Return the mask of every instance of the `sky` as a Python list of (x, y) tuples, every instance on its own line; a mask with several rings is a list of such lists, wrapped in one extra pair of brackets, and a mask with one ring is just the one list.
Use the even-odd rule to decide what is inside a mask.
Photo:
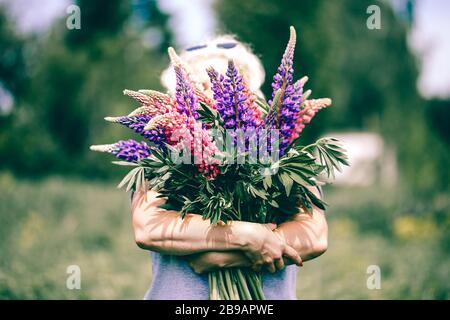
[[(450, 97), (450, 0), (416, 0), (415, 14), (413, 28), (409, 38), (410, 46), (421, 59), (421, 67), (418, 82), (419, 91), (426, 97)], [(214, 0), (158, 0), (161, 9), (171, 14), (172, 18), (170, 24), (175, 32), (175, 40), (179, 46), (184, 47), (202, 42), (215, 33), (215, 19), (211, 5)], [(74, 1), (68, 0), (0, 0), (0, 4), (6, 4), (10, 14), (23, 32), (36, 31), (44, 31), (55, 19), (66, 15), (66, 8)], [(397, 5), (405, 0), (391, 0)]]
[(421, 71), (418, 82), (418, 86), (422, 94), (426, 96), (450, 96), (450, 1), (446, 0), (418, 0), (416, 3), (416, 11), (415, 20), (412, 33), (410, 37), (411, 46), (422, 58)]

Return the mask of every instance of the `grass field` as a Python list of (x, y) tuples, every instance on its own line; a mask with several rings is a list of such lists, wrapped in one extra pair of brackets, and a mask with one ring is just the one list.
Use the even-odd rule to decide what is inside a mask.
[[(116, 190), (113, 183), (95, 183), (59, 177), (54, 177), (39, 181), (19, 180), (4, 172), (0, 178), (0, 299), (141, 299), (151, 281), (150, 260), (147, 253), (136, 246), (133, 240), (129, 210), (129, 198), (121, 191)], [(448, 211), (438, 215), (428, 212), (419, 214), (409, 209), (403, 209), (394, 193), (373, 188), (365, 189), (331, 189), (326, 192), (326, 199), (331, 205), (328, 215), (330, 230), (329, 250), (321, 257), (308, 263), (300, 270), (298, 280), (298, 295), (301, 299), (450, 299), (450, 284), (449, 269), (450, 263), (448, 231), (450, 222)], [(70, 290), (66, 289), (67, 269), (71, 265), (78, 265), (81, 269), (81, 290)], [(381, 290), (371, 290), (367, 289), (367, 267), (375, 264), (381, 269)], [(448, 204), (448, 198), (440, 201)]]

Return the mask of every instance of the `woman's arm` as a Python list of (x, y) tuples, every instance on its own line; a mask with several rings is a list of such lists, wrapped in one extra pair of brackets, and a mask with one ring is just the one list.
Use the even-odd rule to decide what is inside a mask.
[[(327, 250), (328, 244), (328, 227), (324, 212), (320, 208), (314, 207), (313, 212), (309, 214), (303, 211), (296, 215), (291, 219), (282, 224), (274, 231), (283, 237), (284, 240), (298, 252), (304, 261), (313, 259), (321, 255)], [(310, 191), (314, 193), (316, 197), (321, 198), (321, 195), (318, 189), (311, 188)]]
[[(281, 224), (273, 231), (277, 234), (290, 246), (296, 250), (304, 261), (310, 260), (326, 252), (327, 246), (328, 228), (324, 213), (319, 209), (315, 207), (311, 215), (306, 213), (301, 212), (293, 217), (292, 219)], [(240, 252), (210, 252), (192, 257), (190, 264), (195, 271), (201, 273), (224, 267), (244, 267), (249, 266), (250, 262), (248, 258)], [(283, 261), (279, 261), (277, 265), (277, 269), (281, 269), (286, 265), (293, 264), (288, 258)], [(318, 198), (321, 195), (315, 190), (311, 190)]]
[(271, 231), (277, 226), (271, 224), (259, 224), (246, 222), (234, 221), (228, 224), (215, 226), (211, 225), (209, 220), (205, 220), (198, 214), (187, 214), (183, 220), (178, 212), (160, 208), (158, 207), (166, 201), (162, 198), (157, 198), (157, 192), (148, 192), (145, 197), (143, 193), (136, 193), (132, 202), (132, 217), (136, 243), (141, 248), (164, 253), (178, 255), (186, 255), (208, 251), (219, 251), (242, 250), (254, 264), (273, 263), (277, 260), (282, 260), (283, 255), (300, 264), (301, 260), (297, 252)]
[(290, 246), (292, 246), (300, 255), (304, 261), (308, 261), (317, 257), (324, 253), (327, 249), (328, 243), (328, 228), (324, 213), (317, 208), (311, 215), (306, 213), (301, 213), (295, 216), (295, 218), (280, 225), (274, 232), (280, 234)]

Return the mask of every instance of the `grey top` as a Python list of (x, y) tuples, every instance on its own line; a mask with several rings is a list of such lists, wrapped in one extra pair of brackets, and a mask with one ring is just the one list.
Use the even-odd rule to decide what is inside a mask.
[[(145, 295), (143, 299), (150, 300), (207, 300), (209, 295), (208, 278), (206, 274), (198, 274), (193, 271), (186, 260), (182, 257), (162, 254), (154, 252), (150, 252), (152, 263), (152, 283), (150, 288)], [(296, 278), (298, 267), (294, 265), (289, 265), (284, 270), (273, 273), (263, 273), (263, 289), (266, 299), (271, 300), (296, 300)]]

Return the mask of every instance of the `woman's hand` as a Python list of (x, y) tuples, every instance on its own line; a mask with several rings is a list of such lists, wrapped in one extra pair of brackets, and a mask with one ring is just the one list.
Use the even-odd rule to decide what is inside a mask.
[(220, 252), (214, 251), (203, 253), (195, 254), (188, 257), (190, 265), (196, 273), (202, 273), (211, 271), (222, 268), (241, 267), (252, 267), (255, 271), (264, 268), (271, 272), (283, 269), (286, 265), (294, 263), (301, 264), (301, 259), (296, 252), (292, 250), (289, 246), (285, 244), (281, 235), (275, 231), (271, 231), (276, 227), (273, 223), (267, 225), (253, 225), (257, 230), (249, 237), (252, 239), (251, 244), (248, 248), (243, 251), (237, 251)]
[(197, 273), (201, 273), (213, 271), (217, 269), (223, 268), (240, 267), (251, 267), (251, 262), (245, 255), (242, 251), (236, 251), (222, 252), (212, 251), (210, 252), (195, 254), (188, 256), (189, 264), (193, 270)]
[(244, 252), (251, 262), (254, 270), (258, 270), (264, 267), (270, 272), (283, 269), (285, 266), (284, 258), (288, 259), (300, 266), (302, 265), (302, 259), (297, 251), (286, 243), (285, 239), (278, 233), (273, 231), (276, 229), (277, 225), (273, 224), (254, 224), (250, 230), (249, 228), (249, 237), (250, 241), (249, 244)]

